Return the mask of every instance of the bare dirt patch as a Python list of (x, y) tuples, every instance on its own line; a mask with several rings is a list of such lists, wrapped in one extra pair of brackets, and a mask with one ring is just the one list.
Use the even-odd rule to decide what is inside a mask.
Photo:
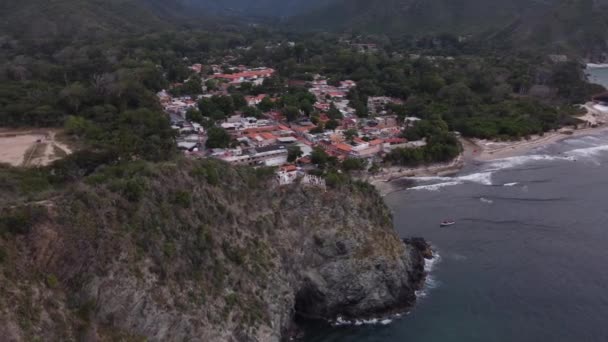
[(54, 130), (10, 130), (2, 129), (0, 132), (0, 163), (4, 163), (16, 166), (42, 166), (64, 157), (72, 152), (70, 148), (63, 143), (56, 141), (55, 137), (58, 131)]

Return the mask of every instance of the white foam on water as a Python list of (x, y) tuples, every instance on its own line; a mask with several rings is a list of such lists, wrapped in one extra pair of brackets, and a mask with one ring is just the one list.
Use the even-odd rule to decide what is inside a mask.
[(408, 190), (421, 190), (434, 191), (438, 191), (442, 188), (449, 186), (451, 186), (463, 184), (463, 182), (459, 181), (453, 181), (449, 182), (439, 183), (427, 185), (423, 185), (409, 188)]
[(455, 254), (450, 255), (449, 258), (458, 261), (462, 261), (467, 259), (467, 257), (461, 254), (459, 254), (455, 253)]
[(599, 146), (584, 148), (577, 149), (566, 152), (565, 154), (571, 157), (590, 158), (595, 157), (601, 154), (601, 153), (608, 152), (608, 145), (601, 145)]
[(441, 284), (435, 280), (431, 273), (434, 268), (441, 260), (441, 256), (434, 250), (434, 257), (431, 259), (425, 259), (425, 264), (424, 269), (426, 273), (426, 276), (423, 288), (415, 292), (416, 298), (423, 298), (427, 296), (432, 289), (436, 288)]
[(395, 314), (391, 316), (386, 318), (376, 318), (356, 320), (347, 320), (340, 316), (339, 315), (333, 323), (332, 321), (332, 326), (347, 326), (351, 325), (351, 326), (374, 325), (387, 325), (393, 322), (394, 319), (400, 318), (403, 314)]
[(434, 251), (434, 257), (430, 259), (425, 259), (425, 264), (424, 269), (427, 273), (432, 271), (437, 264), (441, 261), (441, 257), (438, 252)]
[(576, 159), (570, 156), (562, 157), (564, 156), (542, 155), (527, 155), (525, 156), (519, 156), (506, 158), (495, 160), (487, 164), (488, 169), (487, 167), (486, 171), (496, 171), (515, 167), (523, 165), (530, 162), (539, 161), (573, 161)]
[(511, 187), (515, 186), (519, 184), (518, 182), (515, 182), (511, 183), (507, 183), (502, 186), (506, 187)]
[(423, 182), (438, 181), (449, 181), (455, 179), (452, 177), (447, 177), (431, 176), (427, 176), (425, 177), (409, 177), (408, 179), (415, 181)]
[(457, 177), (456, 179), (463, 181), (481, 184), (484, 185), (492, 185), (492, 172), (479, 172), (481, 173), (476, 173), (468, 175)]
[(487, 199), (483, 197), (481, 197), (480, 200), (481, 202), (489, 204), (493, 204), (493, 201), (489, 199)]
[(475, 183), (485, 185), (492, 185), (492, 172), (481, 172), (468, 175), (457, 177), (414, 177), (408, 178), (415, 181), (423, 182), (427, 182), (438, 181), (439, 183), (421, 185), (409, 188), (409, 190), (418, 190), (437, 191), (445, 187), (459, 185), (466, 183)]

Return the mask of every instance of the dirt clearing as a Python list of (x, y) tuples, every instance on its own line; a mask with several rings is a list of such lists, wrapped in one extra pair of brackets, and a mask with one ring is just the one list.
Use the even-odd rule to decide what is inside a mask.
[(70, 148), (64, 144), (56, 141), (55, 137), (58, 131), (54, 130), (0, 130), (0, 163), (5, 163), (14, 166), (42, 166), (64, 157), (72, 152)]

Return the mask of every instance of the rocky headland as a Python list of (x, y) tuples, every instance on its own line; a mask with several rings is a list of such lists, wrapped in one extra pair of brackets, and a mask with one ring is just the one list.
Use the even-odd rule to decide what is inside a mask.
[(103, 168), (43, 200), (34, 201), (26, 199), (10, 203), (5, 198), (24, 198), (4, 191), (0, 221), (0, 333), (6, 341), (54, 340), (131, 341), (144, 339), (152, 341), (280, 341), (292, 335), (295, 318), (332, 321), (339, 317), (354, 319), (383, 316), (403, 310), (415, 302), (415, 292), (424, 282), (424, 258), (432, 258), (432, 251), (423, 239), (400, 239), (394, 230), (390, 211), (373, 187), (364, 182), (351, 182), (336, 189), (324, 189), (296, 184), (284, 187), (276, 187), (272, 171), (262, 169), (234, 168), (219, 162), (179, 160), (157, 164), (137, 162)]

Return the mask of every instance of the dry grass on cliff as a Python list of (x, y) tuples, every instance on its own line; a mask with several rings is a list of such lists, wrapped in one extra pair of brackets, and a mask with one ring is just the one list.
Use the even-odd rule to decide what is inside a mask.
[[(234, 168), (217, 161), (192, 161), (180, 159), (171, 162), (155, 163), (137, 161), (98, 168), (78, 182), (58, 183), (57, 175), (67, 173), (59, 167), (52, 177), (40, 170), (18, 171), (10, 168), (0, 169), (0, 178), (8, 179), (8, 185), (0, 189), (0, 196), (21, 198), (0, 212), (0, 294), (0, 318), (16, 323), (25, 339), (37, 337), (45, 326), (49, 335), (60, 339), (55, 325), (43, 317), (61, 317), (58, 321), (72, 329), (105, 331), (134, 336), (157, 334), (162, 325), (185, 328), (174, 332), (185, 338), (193, 331), (210, 340), (218, 339), (222, 331), (230, 331), (247, 336), (265, 336), (277, 324), (284, 324), (293, 308), (295, 278), (300, 271), (297, 265), (308, 264), (310, 268), (324, 261), (323, 252), (343, 259), (336, 251), (337, 241), (348, 241), (358, 257), (364, 258), (374, 253), (398, 254), (404, 249), (392, 231), (390, 212), (372, 187), (358, 182), (346, 184), (339, 192), (294, 186), (282, 188), (275, 186), (273, 169)], [(55, 296), (55, 304), (42, 300), (30, 304), (27, 293), (19, 290), (18, 282), (37, 291), (44, 297)], [(142, 315), (140, 305), (145, 305), (149, 316), (157, 312), (172, 313), (152, 325)], [(6, 309), (12, 306), (29, 309), (10, 314)]]

